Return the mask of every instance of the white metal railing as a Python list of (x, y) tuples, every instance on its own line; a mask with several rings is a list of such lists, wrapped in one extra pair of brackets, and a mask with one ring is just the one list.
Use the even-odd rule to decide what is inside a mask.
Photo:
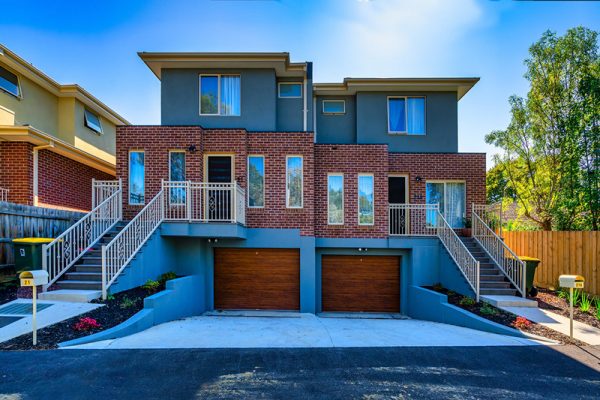
[(389, 234), (392, 236), (435, 236), (437, 232), (436, 216), (438, 211), (438, 204), (389, 204)]
[(502, 237), (502, 201), (497, 202), (492, 204), (488, 204), (482, 205), (472, 204), (472, 211), (476, 212), (477, 214), (484, 223), (501, 237)]
[(49, 283), (43, 288), (46, 289), (60, 277), (64, 273), (90, 248), (122, 219), (122, 209), (121, 188), (120, 188), (99, 204), (91, 211), (47, 245), (43, 245), (42, 250), (42, 257), (43, 269), (49, 273)]
[(103, 299), (106, 299), (108, 289), (122, 271), (159, 226), (164, 219), (164, 192), (162, 189), (108, 244), (102, 246), (102, 293)]
[(172, 221), (209, 222), (225, 222), (245, 224), (245, 191), (236, 182), (230, 183), (211, 183), (184, 181), (163, 181), (165, 220)]
[(472, 214), (472, 234), (475, 239), (483, 248), (520, 293), (524, 297), (526, 297), (526, 280), (525, 276), (526, 270), (525, 264), (484, 221), (479, 213), (478, 208), (473, 205)]
[(476, 296), (476, 301), (479, 301), (480, 283), (480, 263), (473, 256), (441, 213), (436, 209), (436, 214), (435, 218), (437, 231), (437, 235), (462, 273), (465, 278), (474, 291)]
[(94, 208), (99, 204), (109, 197), (122, 187), (121, 183), (121, 179), (115, 180), (109, 180), (105, 181), (93, 179), (92, 182), (92, 208)]
[(0, 189), (0, 201), (6, 202), (8, 201), (9, 189), (1, 188)]

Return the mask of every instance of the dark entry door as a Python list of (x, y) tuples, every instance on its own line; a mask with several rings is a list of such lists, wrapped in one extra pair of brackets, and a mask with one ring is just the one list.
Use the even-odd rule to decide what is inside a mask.
[(229, 156), (208, 156), (207, 161), (207, 174), (208, 182), (213, 184), (207, 192), (207, 200), (208, 218), (211, 220), (231, 220), (231, 206), (232, 195), (230, 185), (225, 185), (232, 182), (232, 158)]
[[(389, 204), (407, 204), (406, 177), (390, 176), (388, 179), (388, 200)], [(389, 216), (390, 216), (389, 223), (390, 234), (395, 235), (404, 234), (408, 233), (408, 210), (392, 206), (391, 205)]]

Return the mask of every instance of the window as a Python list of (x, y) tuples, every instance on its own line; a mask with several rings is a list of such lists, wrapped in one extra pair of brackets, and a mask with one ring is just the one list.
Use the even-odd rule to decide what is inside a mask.
[[(439, 210), (452, 228), (460, 228), (464, 227), (464, 219), (466, 215), (466, 194), (464, 182), (452, 182), (435, 181), (431, 182), (426, 182), (426, 204), (439, 204)], [(428, 225), (435, 225), (434, 216), (428, 213)]]
[(328, 224), (333, 225), (342, 225), (344, 222), (344, 210), (343, 187), (343, 174), (328, 174)]
[(286, 159), (286, 206), (289, 208), (303, 208), (303, 158), (300, 156), (288, 156)]
[[(185, 151), (180, 150), (169, 151), (169, 181), (181, 182), (185, 181)], [(180, 205), (186, 203), (186, 190), (182, 187), (175, 187), (170, 189), (170, 204)]]
[(279, 86), (279, 98), (302, 98), (302, 83), (279, 83), (278, 88)]
[(240, 116), (241, 92), (241, 80), (239, 75), (200, 75), (200, 115)]
[(345, 101), (343, 100), (323, 100), (323, 114), (344, 114), (345, 112)]
[(20, 90), (19, 83), (17, 75), (13, 73), (2, 67), (0, 67), (0, 88), (6, 92), (18, 97), (20, 96)]
[(265, 180), (264, 160), (264, 156), (248, 156), (248, 207), (255, 208), (260, 208), (264, 207), (265, 201), (264, 178)]
[(84, 111), (84, 120), (85, 126), (94, 131), (98, 133), (102, 133), (102, 128), (100, 120), (98, 116), (90, 111), (86, 109)]
[(360, 174), (358, 177), (358, 203), (359, 225), (374, 225), (374, 175)]
[(388, 133), (402, 133), (412, 135), (425, 135), (425, 97), (388, 97)]
[(144, 164), (145, 159), (143, 151), (131, 151), (129, 154), (129, 204), (134, 205), (140, 205), (145, 203), (144, 193), (145, 188), (144, 181), (145, 177)]

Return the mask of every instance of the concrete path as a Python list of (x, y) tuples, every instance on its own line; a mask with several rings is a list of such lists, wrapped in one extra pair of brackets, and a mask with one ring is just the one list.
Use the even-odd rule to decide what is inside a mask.
[(488, 333), (455, 326), (418, 320), (383, 319), (323, 318), (310, 314), (296, 314), (286, 317), (252, 317), (206, 316), (194, 317), (163, 324), (127, 337), (74, 346), (68, 348), (103, 349), (197, 348), (284, 348), (333, 347), (381, 347), (414, 346), (505, 346), (535, 345), (540, 343), (532, 340)]
[[(529, 320), (540, 324), (563, 334), (569, 336), (570, 332), (570, 319), (563, 316), (544, 309), (525, 307), (500, 307), (503, 309), (519, 316), (523, 316)], [(600, 329), (591, 326), (574, 320), (573, 329), (573, 334), (574, 338), (591, 345), (600, 345)]]
[[(37, 303), (39, 308), (49, 304), (49, 307), (42, 309), (38, 309), (37, 316), (37, 328), (39, 329), (79, 315), (85, 313), (102, 306), (101, 304), (95, 304), (75, 302), (43, 301), (38, 300)], [(18, 299), (11, 302), (0, 305), (0, 317), (21, 317), (17, 320), (0, 328), (0, 343), (25, 334), (32, 332), (32, 316), (31, 311), (23, 312), (19, 312), (20, 305), (32, 305), (32, 299)], [(17, 312), (6, 313), (6, 311), (16, 310)]]

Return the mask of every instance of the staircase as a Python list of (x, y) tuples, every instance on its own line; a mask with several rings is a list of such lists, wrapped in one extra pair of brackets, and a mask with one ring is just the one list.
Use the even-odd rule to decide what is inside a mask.
[(480, 264), (480, 295), (507, 296), (517, 296), (518, 292), (493, 261), (489, 257), (482, 247), (478, 244), (474, 238), (470, 237), (460, 237), (461, 240), (471, 254)]

